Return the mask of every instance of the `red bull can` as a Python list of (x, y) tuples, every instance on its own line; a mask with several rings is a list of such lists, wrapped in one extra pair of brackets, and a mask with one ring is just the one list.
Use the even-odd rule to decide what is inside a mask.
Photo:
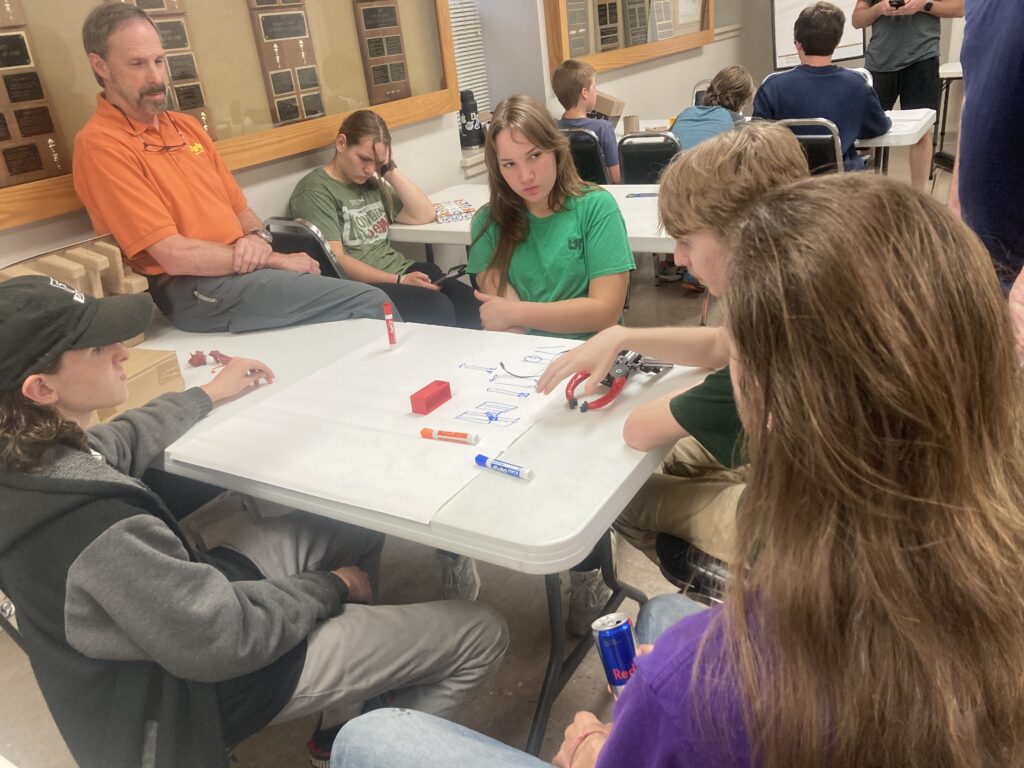
[(598, 650), (613, 697), (617, 698), (623, 688), (635, 671), (636, 641), (632, 621), (625, 613), (620, 612), (603, 616), (592, 623), (592, 629)]

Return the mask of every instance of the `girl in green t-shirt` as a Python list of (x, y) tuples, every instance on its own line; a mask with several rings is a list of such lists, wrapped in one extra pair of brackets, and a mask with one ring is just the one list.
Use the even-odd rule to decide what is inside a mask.
[(619, 322), (627, 291), (630, 271), (635, 267), (622, 216), (613, 197), (602, 188), (584, 183), (576, 172), (567, 141), (543, 106), (531, 97), (519, 95), (503, 100), (494, 112), (486, 140), (485, 157), (489, 176), (490, 202), (474, 216), (468, 271), (476, 275), (482, 325), (487, 330), (526, 332), (583, 339)]

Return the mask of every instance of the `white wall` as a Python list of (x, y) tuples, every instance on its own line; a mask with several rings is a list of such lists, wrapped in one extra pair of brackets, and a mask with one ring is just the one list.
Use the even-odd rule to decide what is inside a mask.
[(527, 94), (543, 101), (545, 97), (545, 85), (547, 81), (546, 38), (544, 29), (542, 0), (477, 0), (483, 32), (492, 107), (508, 96), (515, 94)]

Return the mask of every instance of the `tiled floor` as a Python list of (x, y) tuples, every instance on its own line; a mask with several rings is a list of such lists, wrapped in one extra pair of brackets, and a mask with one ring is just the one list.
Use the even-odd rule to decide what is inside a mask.
[[(479, 599), (494, 606), (507, 618), (511, 631), (511, 646), (502, 670), (477, 706), (462, 719), (464, 723), (507, 743), (521, 747), (525, 742), (547, 657), (548, 634), (543, 579), (480, 564), (483, 588)], [(44, 705), (27, 660), (4, 634), (0, 637), (0, 754), (20, 768), (63, 768), (74, 765)], [(436, 599), (440, 590), (436, 560), (431, 549), (392, 538), (385, 549), (382, 601), (394, 603)], [(654, 288), (650, 256), (639, 259), (626, 318), (627, 325), (696, 325), (702, 298), (682, 293), (677, 283)], [(599, 664), (592, 651), (554, 707), (541, 756), (550, 759), (560, 744), (562, 730), (578, 709), (588, 709), (607, 719), (612, 703), (601, 680)], [(306, 765), (304, 743), (314, 724), (311, 719), (265, 729), (236, 750), (238, 768), (263, 768)], [(654, 566), (635, 551), (624, 545), (619, 550), (620, 571), (625, 579), (650, 595), (672, 591)], [(894, 177), (906, 178), (906, 152), (893, 152), (891, 170)], [(945, 201), (948, 176), (941, 177), (935, 196)], [(710, 324), (715, 324), (720, 312), (713, 299)], [(626, 610), (635, 614), (636, 606), (627, 601)]]

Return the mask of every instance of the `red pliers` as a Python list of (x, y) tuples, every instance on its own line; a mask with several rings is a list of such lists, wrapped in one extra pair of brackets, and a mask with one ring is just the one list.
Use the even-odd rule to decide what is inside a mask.
[(664, 362), (653, 358), (646, 358), (640, 353), (622, 350), (616, 358), (612, 368), (601, 383), (609, 387), (609, 391), (595, 400), (580, 402), (575, 393), (577, 386), (590, 376), (590, 372), (580, 372), (573, 375), (566, 385), (565, 394), (570, 408), (574, 409), (578, 406), (581, 413), (602, 408), (614, 401), (624, 387), (629, 376), (636, 371), (657, 375), (671, 368), (673, 364)]

